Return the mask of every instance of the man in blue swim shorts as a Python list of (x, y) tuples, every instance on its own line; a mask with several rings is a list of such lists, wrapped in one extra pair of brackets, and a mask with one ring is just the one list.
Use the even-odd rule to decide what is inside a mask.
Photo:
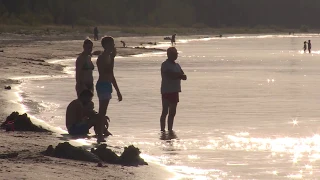
[(93, 104), (92, 100), (93, 94), (90, 90), (85, 90), (80, 93), (78, 99), (74, 100), (68, 105), (66, 113), (66, 126), (70, 135), (87, 135), (89, 132), (90, 127), (94, 127), (96, 134), (104, 129), (106, 122), (106, 118), (102, 119), (98, 117), (98, 116), (93, 109)]
[[(113, 87), (114, 87), (117, 93), (118, 99), (120, 101), (122, 101), (122, 96), (121, 94), (114, 75), (114, 60), (116, 53), (115, 45), (114, 43), (114, 39), (111, 37), (104, 37), (101, 41), (102, 47), (104, 48), (104, 52), (100, 55), (99, 56), (96, 63), (98, 68), (99, 76), (96, 86), (97, 95), (99, 100), (99, 117), (100, 119), (104, 119), (107, 113), (107, 109), (110, 101)], [(105, 142), (103, 136), (99, 136), (97, 140), (99, 142)]]

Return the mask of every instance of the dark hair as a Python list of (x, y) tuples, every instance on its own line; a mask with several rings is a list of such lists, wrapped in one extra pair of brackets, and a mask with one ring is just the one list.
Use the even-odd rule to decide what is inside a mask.
[(85, 45), (89, 44), (93, 45), (93, 43), (90, 39), (86, 39), (85, 41), (84, 39), (83, 45)]
[(103, 37), (101, 41), (102, 48), (103, 46), (105, 48), (106, 45), (112, 43), (110, 44), (114, 44), (114, 40), (113, 37), (109, 36), (105, 37)]
[(84, 97), (93, 97), (93, 93), (89, 90), (84, 90), (80, 93), (79, 98)]

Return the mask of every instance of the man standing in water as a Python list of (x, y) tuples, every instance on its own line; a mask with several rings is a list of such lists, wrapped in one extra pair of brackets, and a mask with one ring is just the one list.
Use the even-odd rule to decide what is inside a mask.
[(171, 40), (171, 42), (172, 46), (176, 45), (176, 34), (173, 34)]
[(99, 39), (98, 34), (99, 32), (97, 27), (95, 27), (94, 30), (94, 39), (95, 41)]
[(311, 44), (311, 40), (308, 40), (308, 50), (310, 54), (311, 52), (312, 45)]
[[(112, 90), (112, 86), (114, 87), (117, 92), (118, 100), (122, 102), (122, 96), (118, 87), (114, 74), (114, 58), (116, 54), (115, 44), (114, 43), (114, 39), (111, 37), (104, 37), (101, 42), (102, 45), (104, 49), (104, 52), (100, 55), (99, 56), (96, 63), (97, 63), (98, 70), (99, 74), (99, 78), (96, 85), (96, 89), (99, 101), (99, 118), (100, 118), (102, 122), (105, 118), (110, 99), (111, 99)], [(105, 142), (105, 138), (101, 138), (97, 139), (98, 143), (101, 142)]]
[(168, 131), (172, 131), (173, 130), (173, 126), (174, 118), (176, 114), (176, 111), (177, 105), (179, 101), (179, 92), (181, 92), (181, 80), (187, 80), (187, 78), (179, 64), (174, 61), (176, 61), (178, 57), (178, 53), (176, 48), (175, 47), (171, 47), (167, 49), (167, 55), (168, 59), (162, 63), (161, 68), (161, 74), (162, 80), (161, 84), (162, 104), (162, 113), (160, 119), (160, 123), (161, 131), (165, 131), (166, 122), (166, 118), (168, 114)]

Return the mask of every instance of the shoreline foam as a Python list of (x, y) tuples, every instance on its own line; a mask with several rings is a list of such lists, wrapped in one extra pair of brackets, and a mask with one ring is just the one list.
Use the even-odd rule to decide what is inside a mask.
[[(56, 135), (48, 134), (42, 134), (30, 132), (13, 132), (7, 133), (1, 130), (0, 137), (1, 146), (0, 153), (5, 153), (13, 151), (19, 152), (19, 156), (14, 159), (0, 159), (0, 175), (9, 179), (23, 178), (28, 179), (68, 179), (72, 178), (83, 179), (100, 179), (104, 177), (108, 179), (166, 179), (172, 177), (172, 175), (166, 172), (164, 175), (164, 169), (152, 164), (150, 166), (136, 169), (132, 168), (123, 168), (119, 166), (107, 165), (109, 170), (104, 168), (100, 169), (89, 163), (77, 162), (62, 159), (46, 158), (39, 155), (40, 151), (44, 151), (47, 146), (53, 144), (57, 144), (59, 140)], [(3, 94), (0, 96), (2, 108), (0, 112), (0, 118), (4, 119), (8, 115), (13, 111), (28, 112), (27, 108), (22, 102), (23, 100), (21, 87), (30, 80), (40, 78), (62, 78), (63, 74), (64, 74), (60, 68), (56, 71), (51, 71), (49, 66), (44, 66), (40, 65), (40, 69), (35, 65), (33, 69), (27, 66), (30, 70), (24, 72), (20, 69), (24, 69), (18, 57), (13, 61), (5, 57), (0, 62), (5, 69), (4, 75), (0, 81), (1, 86), (7, 85), (12, 85), (12, 90), (2, 90)], [(32, 122), (45, 123), (44, 121), (33, 116), (31, 116)], [(5, 56), (7, 56), (12, 52), (8, 50), (12, 47), (10, 45), (5, 48)], [(14, 47), (15, 51), (19, 51), (25, 47)], [(29, 48), (37, 50), (39, 47), (29, 47)], [(17, 62), (16, 67), (13, 68), (12, 63), (14, 63)], [(75, 172), (80, 171), (78, 174), (70, 173), (70, 171)], [(82, 172), (88, 172), (85, 170), (91, 170), (91, 172), (85, 174)], [(18, 82), (19, 77), (25, 79)], [(30, 166), (26, 166), (25, 163), (30, 164)], [(67, 131), (60, 131), (60, 134)], [(46, 71), (42, 71), (41, 69), (47, 69)], [(40, 74), (50, 74), (44, 76)], [(28, 42), (19, 42), (23, 44)], [(28, 170), (32, 167), (32, 171)], [(73, 142), (79, 144), (80, 142)], [(26, 158), (20, 156), (27, 156)], [(54, 128), (53, 126), (48, 129)], [(50, 51), (44, 53), (49, 53)], [(38, 158), (33, 158), (35, 156)]]

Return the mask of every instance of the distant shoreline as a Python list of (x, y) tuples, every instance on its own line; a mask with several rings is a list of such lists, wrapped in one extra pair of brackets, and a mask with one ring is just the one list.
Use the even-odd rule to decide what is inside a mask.
[[(199, 35), (204, 34), (208, 35), (241, 34), (253, 34), (280, 33), (289, 34), (289, 32), (300, 33), (320, 33), (320, 29), (303, 29), (285, 28), (276, 26), (272, 26), (240, 27), (225, 27), (221, 28), (203, 27), (161, 27), (139, 26), (132, 27), (132, 26), (121, 27), (119, 26), (101, 26), (97, 25), (100, 33), (100, 35), (107, 34), (116, 37), (148, 36), (168, 36), (175, 33), (179, 35)], [(83, 37), (83, 34), (92, 35), (94, 26), (79, 26), (53, 25), (26, 26), (10, 25), (0, 25), (0, 33), (10, 33), (24, 35), (38, 35), (43, 37), (50, 36), (52, 37), (57, 36), (63, 36), (67, 37), (69, 36), (74, 38), (79, 37)]]

